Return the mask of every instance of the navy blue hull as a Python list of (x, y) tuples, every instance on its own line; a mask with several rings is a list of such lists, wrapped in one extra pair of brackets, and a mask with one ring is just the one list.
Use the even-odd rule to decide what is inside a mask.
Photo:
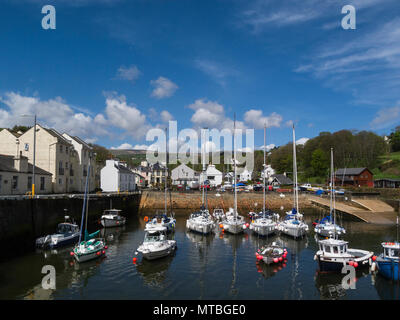
[(378, 272), (384, 277), (391, 280), (398, 281), (400, 277), (400, 273), (399, 264), (397, 261), (389, 260), (386, 260), (382, 261), (377, 261), (378, 267)]
[(77, 243), (79, 240), (79, 235), (78, 235), (74, 237), (66, 240), (62, 240), (57, 243), (58, 244), (52, 244), (52, 242), (49, 246), (50, 249), (54, 249), (62, 247), (73, 244)]
[(318, 260), (319, 270), (321, 272), (336, 272), (341, 273), (341, 271), (343, 267), (343, 263), (334, 262), (330, 262), (322, 261)]

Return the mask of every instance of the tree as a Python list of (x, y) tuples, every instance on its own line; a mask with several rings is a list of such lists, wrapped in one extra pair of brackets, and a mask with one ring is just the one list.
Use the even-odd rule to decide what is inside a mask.
[(312, 154), (311, 167), (312, 167), (313, 175), (319, 177), (321, 177), (325, 175), (327, 171), (328, 165), (328, 160), (326, 155), (324, 151), (320, 149), (316, 149)]

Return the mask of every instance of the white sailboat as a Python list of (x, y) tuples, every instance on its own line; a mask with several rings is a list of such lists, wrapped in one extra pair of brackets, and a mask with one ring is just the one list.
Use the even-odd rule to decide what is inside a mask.
[[(205, 186), (202, 189), (202, 204), (199, 211), (193, 212), (189, 217), (186, 222), (186, 228), (190, 231), (198, 232), (199, 233), (206, 234), (210, 233), (214, 231), (216, 226), (215, 222), (209, 212), (207, 205), (207, 192)], [(202, 184), (205, 185), (206, 180), (205, 179), (206, 175), (205, 172), (205, 168), (204, 149), (202, 152), (202, 157), (203, 169), (202, 174), (203, 180)]]
[(335, 205), (334, 178), (333, 155), (333, 148), (331, 148), (331, 169), (330, 167), (331, 175), (331, 179), (330, 206), (330, 215), (322, 219), (319, 223), (315, 225), (315, 232), (319, 235), (325, 237), (331, 237), (335, 235), (339, 237), (346, 233), (345, 229), (337, 224), (336, 223)]
[[(226, 232), (234, 234), (238, 234), (244, 231), (245, 225), (245, 221), (243, 216), (238, 215), (237, 206), (237, 189), (236, 164), (237, 166), (236, 159), (236, 140), (235, 136), (236, 132), (236, 122), (234, 118), (233, 142), (234, 164), (233, 162), (234, 168), (234, 175), (233, 179), (234, 189), (234, 206), (233, 210), (230, 209), (225, 218), (222, 222), (223, 228)], [(231, 214), (228, 213), (231, 212)]]
[[(167, 201), (167, 197), (168, 185), (167, 181), (168, 171), (168, 144), (167, 142), (166, 151), (166, 165), (164, 170), (165, 174), (165, 178), (164, 199), (164, 212), (158, 213), (147, 223), (145, 227), (145, 231), (152, 230), (155, 228), (157, 229), (164, 226), (167, 232), (174, 232), (176, 224), (176, 220), (174, 214), (171, 209), (170, 215), (168, 217)], [(166, 131), (166, 138), (167, 136), (167, 129)]]
[(295, 130), (293, 124), (293, 174), (294, 172), (293, 190), (294, 204), (292, 210), (286, 213), (287, 215), (283, 221), (279, 223), (278, 228), (282, 233), (295, 238), (295, 239), (303, 237), (307, 233), (308, 229), (308, 225), (302, 221), (303, 216), (300, 212), (299, 214), (298, 195), (297, 166), (296, 159), (296, 147)]
[[(70, 254), (79, 262), (84, 262), (98, 258), (105, 255), (105, 249), (107, 249), (104, 239), (96, 238), (100, 231), (99, 230), (92, 234), (88, 234), (87, 229), (88, 212), (89, 198), (89, 180), (91, 165), (90, 166), (91, 159), (89, 159), (88, 169), (88, 173), (86, 178), (86, 182), (84, 199), (82, 211), (81, 230), (78, 243)], [(83, 229), (85, 215), (86, 217), (85, 228)]]
[[(272, 219), (275, 217), (270, 214), (271, 213), (266, 211), (266, 183), (265, 174), (264, 173), (263, 176), (263, 211), (257, 215), (257, 217), (250, 223), (249, 229), (255, 233), (261, 236), (267, 236), (275, 233), (277, 228), (277, 223)], [(266, 144), (266, 125), (264, 125), (264, 151), (263, 172), (265, 173), (266, 165), (266, 152), (265, 148)]]

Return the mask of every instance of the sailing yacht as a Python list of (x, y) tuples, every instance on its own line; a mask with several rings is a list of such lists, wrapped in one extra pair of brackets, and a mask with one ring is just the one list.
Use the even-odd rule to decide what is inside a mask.
[[(207, 205), (207, 188), (203, 187), (202, 189), (202, 204), (199, 211), (194, 212), (190, 215), (188, 220), (186, 222), (186, 228), (190, 231), (198, 232), (204, 234), (208, 234), (214, 231), (216, 226), (214, 221), (208, 210)], [(205, 165), (204, 152), (202, 152), (202, 157), (203, 169), (202, 174), (203, 182), (203, 186), (208, 182), (205, 179), (206, 175), (205, 170)]]
[(267, 236), (275, 233), (277, 228), (277, 223), (273, 221), (272, 216), (269, 211), (266, 211), (266, 181), (265, 177), (266, 161), (266, 152), (265, 148), (266, 144), (266, 125), (264, 125), (264, 159), (263, 166), (264, 170), (263, 179), (263, 211), (257, 215), (257, 218), (253, 219), (249, 227), (253, 232), (261, 236)]
[[(147, 223), (145, 227), (145, 231), (147, 230), (151, 230), (155, 228), (158, 229), (161, 225), (161, 227), (165, 227), (167, 232), (171, 232), (175, 230), (176, 220), (172, 211), (170, 212), (170, 216), (168, 216), (167, 201), (168, 181), (167, 183), (168, 169), (168, 146), (166, 146), (166, 164), (164, 169), (165, 177), (164, 200), (164, 212), (158, 213)], [(167, 129), (166, 131), (166, 138), (167, 136)]]
[(295, 239), (300, 238), (304, 236), (308, 230), (308, 225), (303, 222), (303, 215), (299, 212), (298, 207), (298, 189), (297, 172), (296, 153), (296, 149), (295, 130), (293, 124), (293, 171), (294, 175), (293, 188), (293, 198), (294, 203), (292, 211), (287, 212), (284, 221), (280, 222), (278, 226), (278, 230), (279, 230), (284, 234), (294, 237)]
[[(92, 234), (88, 234), (87, 229), (88, 212), (89, 200), (89, 180), (91, 165), (90, 166), (91, 159), (89, 159), (88, 169), (88, 173), (86, 179), (84, 199), (82, 210), (81, 227), (78, 243), (70, 254), (79, 262), (84, 262), (98, 258), (105, 255), (105, 251), (106, 247), (104, 239), (96, 238), (100, 231), (99, 230)], [(86, 222), (84, 223), (84, 219), (86, 216)], [(85, 229), (82, 228), (85, 224)]]
[(245, 221), (243, 216), (238, 215), (237, 206), (237, 187), (236, 164), (237, 166), (236, 159), (236, 141), (235, 137), (236, 129), (236, 119), (234, 119), (233, 142), (234, 164), (234, 175), (233, 179), (234, 189), (234, 208), (229, 210), (225, 218), (222, 222), (223, 229), (229, 233), (236, 234), (241, 233), (246, 228)]
[(333, 156), (333, 148), (331, 148), (331, 177), (330, 187), (331, 185), (330, 196), (330, 215), (323, 218), (320, 222), (315, 225), (315, 232), (319, 235), (325, 237), (333, 237), (331, 236), (336, 235), (339, 237), (345, 234), (346, 232), (344, 228), (336, 224), (336, 220), (333, 218), (335, 209), (335, 203), (334, 180)]

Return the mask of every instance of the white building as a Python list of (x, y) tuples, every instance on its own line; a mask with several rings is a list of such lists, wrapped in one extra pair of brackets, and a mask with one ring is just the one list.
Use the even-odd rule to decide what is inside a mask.
[(194, 170), (184, 164), (181, 164), (175, 168), (171, 171), (171, 176), (172, 184), (175, 185), (180, 185), (178, 184), (186, 185), (190, 184), (194, 182), (198, 182), (199, 180), (199, 174)]
[(123, 162), (116, 160), (106, 160), (106, 166), (100, 170), (100, 174), (101, 188), (103, 192), (115, 192), (132, 191), (136, 190), (135, 173), (128, 168), (125, 162)]
[(275, 174), (275, 170), (270, 166), (272, 165), (266, 165), (265, 169), (261, 172), (261, 179), (263, 179), (265, 174), (265, 178), (268, 179), (273, 175)]
[(252, 171), (249, 171), (246, 167), (244, 168), (237, 168), (237, 177), (238, 181), (242, 181), (247, 182), (248, 180), (252, 180)]
[(211, 188), (212, 187), (218, 186), (222, 184), (223, 176), (222, 172), (217, 169), (216, 169), (215, 165), (209, 164), (205, 172), (205, 176), (202, 172), (200, 175), (200, 179), (199, 180), (200, 184), (204, 184), (204, 180), (208, 180), (210, 184)]

